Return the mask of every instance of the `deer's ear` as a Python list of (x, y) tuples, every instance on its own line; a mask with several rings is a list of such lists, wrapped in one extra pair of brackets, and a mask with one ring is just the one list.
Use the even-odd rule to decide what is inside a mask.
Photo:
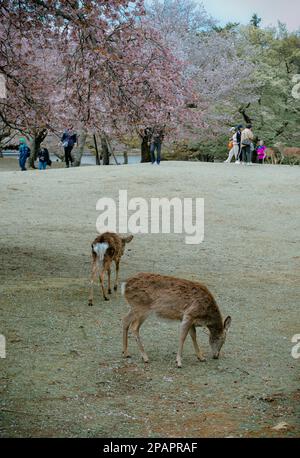
[(231, 324), (231, 318), (232, 317), (228, 316), (227, 317), (224, 321), (224, 329), (227, 331)]
[(123, 237), (122, 240), (124, 246), (125, 244), (131, 242), (133, 238), (133, 235), (131, 235), (127, 237)]

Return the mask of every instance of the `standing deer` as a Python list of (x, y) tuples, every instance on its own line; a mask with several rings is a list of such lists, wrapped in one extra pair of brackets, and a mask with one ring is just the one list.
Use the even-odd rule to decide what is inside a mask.
[(174, 277), (148, 273), (139, 273), (122, 284), (122, 292), (131, 308), (130, 312), (123, 318), (123, 356), (128, 358), (128, 331), (130, 326), (134, 334), (144, 362), (148, 362), (148, 357), (144, 349), (139, 333), (139, 328), (148, 316), (153, 312), (160, 318), (181, 321), (180, 330), (179, 346), (176, 361), (179, 369), (182, 365), (182, 353), (184, 342), (188, 333), (192, 339), (197, 358), (201, 361), (205, 361), (205, 357), (200, 350), (196, 338), (196, 326), (207, 326), (210, 334), (209, 341), (213, 354), (213, 358), (217, 359), (226, 338), (226, 334), (231, 322), (231, 316), (227, 317), (223, 323), (222, 317), (216, 301), (205, 285), (200, 283)]
[(123, 254), (124, 254), (125, 244), (130, 242), (134, 237), (131, 235), (127, 237), (122, 237), (115, 233), (110, 232), (106, 232), (95, 238), (92, 244), (92, 267), (91, 282), (89, 300), (89, 305), (93, 306), (93, 290), (94, 284), (97, 274), (99, 274), (100, 283), (104, 299), (107, 301), (109, 300), (105, 291), (104, 282), (104, 278), (105, 272), (107, 272), (108, 278), (108, 294), (111, 294), (111, 286), (110, 282), (111, 274), (111, 265), (113, 260), (115, 262), (116, 270), (116, 275), (114, 285), (114, 290), (117, 290), (119, 271), (120, 260)]
[(265, 152), (267, 161), (271, 161), (271, 164), (275, 165), (281, 162), (282, 160), (282, 156), (278, 149), (279, 148), (273, 147), (268, 147), (270, 148), (266, 148)]
[(291, 164), (295, 164), (299, 163), (300, 157), (300, 148), (296, 147), (288, 147), (284, 146), (284, 144), (280, 142), (279, 142), (275, 144), (276, 149), (277, 148), (281, 155), (281, 164), (284, 160), (288, 160), (286, 161)]

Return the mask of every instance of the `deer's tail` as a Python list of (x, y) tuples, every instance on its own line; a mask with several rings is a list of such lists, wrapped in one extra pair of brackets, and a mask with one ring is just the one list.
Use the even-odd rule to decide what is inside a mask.
[(100, 243), (92, 244), (92, 252), (97, 256), (100, 261), (103, 261), (104, 257), (106, 252), (109, 247), (109, 244), (105, 242), (104, 243)]

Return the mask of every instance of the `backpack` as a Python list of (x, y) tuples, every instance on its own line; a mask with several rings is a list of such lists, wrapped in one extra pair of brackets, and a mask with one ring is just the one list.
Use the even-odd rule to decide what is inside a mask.
[(244, 139), (246, 140), (243, 140), (242, 145), (245, 146), (250, 146), (252, 142), (248, 139)]

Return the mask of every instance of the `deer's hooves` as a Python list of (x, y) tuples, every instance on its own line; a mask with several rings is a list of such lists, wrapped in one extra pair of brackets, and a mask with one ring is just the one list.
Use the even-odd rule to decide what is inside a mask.
[(198, 356), (198, 360), (201, 362), (206, 362), (207, 361), (205, 357), (203, 356), (199, 357)]
[(93, 302), (90, 300), (89, 299), (88, 306), (93, 306)]
[(118, 287), (116, 284), (114, 287), (114, 291), (117, 291)]
[(122, 353), (123, 357), (128, 359), (131, 358), (131, 355), (127, 353), (123, 353), (125, 352)]
[(105, 301), (109, 301), (109, 298), (105, 297), (104, 298)]
[(112, 294), (112, 293), (111, 289), (108, 289), (108, 294)]

